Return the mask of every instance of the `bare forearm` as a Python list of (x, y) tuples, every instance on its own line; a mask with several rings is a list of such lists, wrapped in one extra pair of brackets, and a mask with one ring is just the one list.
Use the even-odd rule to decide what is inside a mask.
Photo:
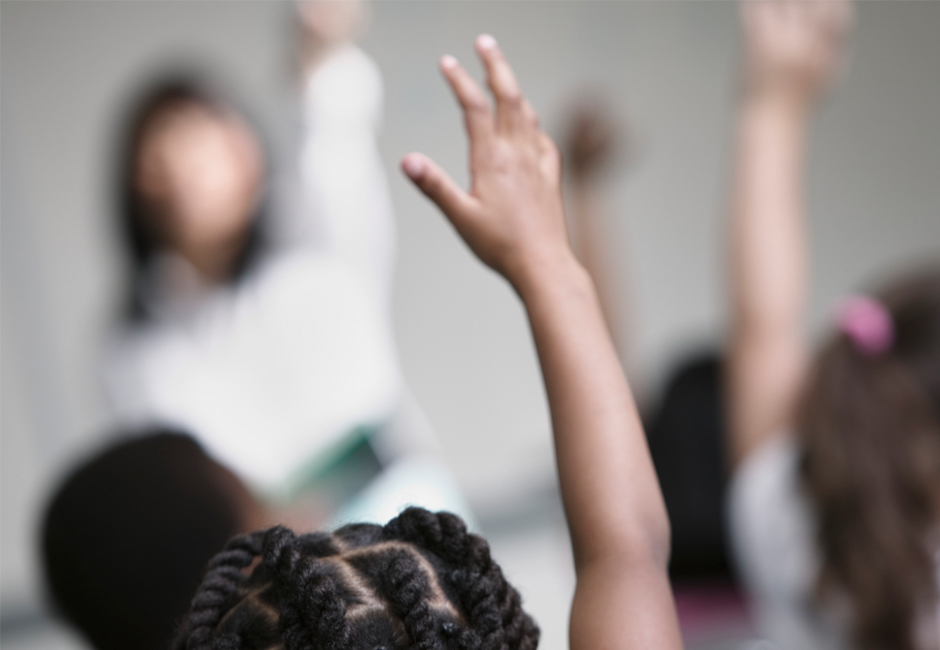
[(738, 152), (732, 226), (734, 274), (735, 325), (743, 328), (792, 326), (801, 322), (805, 287), (806, 259), (803, 214), (803, 178), (806, 132), (806, 110), (771, 98), (754, 98), (745, 100), (740, 118)]
[(637, 411), (602, 316), (598, 298), (589, 276), (572, 257), (541, 264), (515, 285), (527, 309), (542, 368), (551, 411), (561, 490), (570, 527), (577, 566), (603, 556), (637, 553), (665, 565), (668, 554), (668, 521)]
[(570, 637), (572, 650), (618, 648), (681, 648), (666, 567), (669, 553), (669, 524), (635, 405), (604, 323), (595, 289), (586, 271), (571, 257), (562, 259), (531, 266), (523, 280), (514, 283), (525, 304), (539, 355), (551, 410), (560, 485), (571, 536), (577, 576), (577, 587), (572, 607)]
[(740, 459), (775, 430), (786, 426), (803, 367), (802, 333), (807, 266), (803, 208), (803, 183), (808, 108), (771, 95), (760, 95), (745, 99), (741, 112), (738, 137), (738, 155), (732, 213), (732, 267), (733, 332), (731, 356), (732, 448), (735, 458)]

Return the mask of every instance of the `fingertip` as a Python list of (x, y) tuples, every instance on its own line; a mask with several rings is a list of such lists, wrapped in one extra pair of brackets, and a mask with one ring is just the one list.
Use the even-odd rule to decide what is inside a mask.
[(447, 72), (457, 67), (458, 63), (457, 59), (451, 55), (448, 54), (441, 57), (439, 61), (439, 64), (442, 71)]
[(424, 174), (426, 170), (426, 165), (421, 155), (416, 153), (412, 153), (405, 156), (401, 162), (401, 167), (404, 173), (413, 181), (418, 181)]
[(494, 51), (497, 47), (497, 41), (492, 35), (484, 33), (478, 36), (476, 40), (476, 46), (481, 53), (486, 53)]

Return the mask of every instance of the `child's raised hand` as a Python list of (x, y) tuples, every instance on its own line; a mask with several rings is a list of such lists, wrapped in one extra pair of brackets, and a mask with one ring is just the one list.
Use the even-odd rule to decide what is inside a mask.
[(742, 0), (741, 8), (746, 44), (746, 81), (749, 92), (770, 93), (782, 98), (807, 104), (827, 89), (843, 65), (845, 56), (845, 43), (852, 21), (852, 7), (849, 0)]
[(533, 110), (521, 93), (510, 68), (492, 37), (480, 36), (476, 43), (496, 105), (492, 108), (480, 88), (452, 57), (443, 57), (441, 67), (463, 109), (470, 141), (471, 190), (465, 192), (434, 163), (420, 154), (408, 154), (401, 163), (406, 174), (441, 208), (476, 255), (512, 282), (524, 304), (541, 366), (551, 413), (560, 487), (571, 536), (577, 583), (572, 606), (569, 637), (571, 649), (624, 648), (680, 649), (682, 644), (668, 579), (669, 523), (638, 414), (609, 335), (591, 278), (575, 259), (568, 242), (560, 188), (560, 157), (554, 144), (540, 129)]
[(512, 70), (492, 37), (484, 34), (476, 40), (476, 49), (485, 66), (488, 85), (495, 99), (495, 108), (491, 106), (485, 94), (462, 66), (451, 56), (441, 58), (440, 66), (463, 110), (470, 143), (471, 188), (469, 192), (462, 189), (438, 166), (426, 156), (412, 152), (402, 160), (402, 168), (415, 184), (442, 210), (477, 256), (517, 286), (525, 274), (545, 263), (573, 259), (568, 242), (560, 189), (560, 156), (554, 143), (540, 128), (536, 114), (520, 90)]

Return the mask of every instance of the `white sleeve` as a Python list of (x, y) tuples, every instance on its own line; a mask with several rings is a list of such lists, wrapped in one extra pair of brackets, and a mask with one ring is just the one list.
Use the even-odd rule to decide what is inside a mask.
[(781, 436), (766, 443), (743, 461), (733, 476), (728, 493), (729, 529), (737, 568), (752, 599), (760, 632), (780, 650), (825, 650), (843, 647), (842, 635), (827, 615), (814, 606), (812, 594), (820, 564), (814, 536), (815, 527), (809, 505), (800, 488), (799, 473), (799, 448), (790, 436)]
[(383, 311), (387, 311), (394, 263), (396, 233), (393, 209), (387, 181), (377, 144), (382, 108), (382, 81), (377, 65), (363, 52), (350, 44), (334, 52), (310, 74), (305, 84), (303, 102), (303, 138), (300, 159), (300, 171), (306, 208), (310, 218), (318, 221), (316, 228), (328, 250), (339, 258), (374, 296)]

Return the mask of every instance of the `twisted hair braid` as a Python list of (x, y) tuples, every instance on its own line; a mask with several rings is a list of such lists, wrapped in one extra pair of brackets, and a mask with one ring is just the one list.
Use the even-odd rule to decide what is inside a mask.
[(242, 570), (249, 566), (260, 552), (262, 536), (259, 532), (235, 537), (227, 543), (224, 549), (210, 561), (202, 583), (192, 602), (184, 627), (185, 635), (179, 635), (173, 645), (173, 650), (209, 650), (217, 645), (213, 643), (213, 631), (238, 595), (239, 588), (245, 580)]
[(285, 650), (525, 650), (535, 650), (540, 631), (522, 609), (520, 595), (505, 579), (483, 539), (468, 532), (462, 520), (448, 513), (434, 514), (420, 508), (410, 508), (383, 527), (369, 524), (347, 525), (331, 534), (319, 533), (298, 536), (282, 526), (234, 539), (211, 563), (174, 646), (174, 650), (250, 650), (282, 645)]
[(421, 509), (413, 508), (406, 511), (386, 526), (387, 534), (393, 538), (412, 543), (433, 553), (452, 566), (448, 581), (455, 592), (461, 609), (467, 612), (470, 626), (481, 638), (480, 650), (505, 650), (512, 647), (521, 650), (534, 650), (538, 644), (539, 630), (535, 623), (522, 609), (520, 595), (506, 580), (498, 564), (492, 560), (487, 542), (483, 538), (468, 533), (464, 522), (457, 516), (444, 512), (435, 514)]
[(437, 650), (443, 647), (437, 633), (438, 620), (429, 603), (432, 597), (428, 575), (411, 552), (395, 548), (374, 558), (379, 562), (373, 567), (366, 566), (375, 556), (371, 553), (354, 558), (350, 562), (363, 572), (375, 573), (370, 578), (377, 591), (390, 605), (393, 612), (400, 620), (415, 650)]
[(300, 597), (282, 599), (280, 605), (280, 629), (287, 648), (321, 648), (325, 650), (345, 650), (349, 635), (349, 628), (345, 621), (346, 603), (339, 595), (336, 585), (325, 566), (314, 556), (301, 554), (301, 546), (309, 546), (299, 539), (288, 528), (276, 527), (266, 532), (263, 553), (265, 566), (274, 568), (275, 580), (285, 586), (285, 590)]

